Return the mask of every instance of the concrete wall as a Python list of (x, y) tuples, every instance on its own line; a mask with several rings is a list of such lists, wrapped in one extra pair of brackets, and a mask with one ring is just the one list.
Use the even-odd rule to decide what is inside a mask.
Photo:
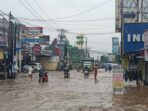
[(51, 57), (41, 56), (37, 56), (36, 60), (37, 58), (37, 62), (38, 62), (44, 65), (45, 69), (46, 70), (50, 70), (54, 71), (58, 69), (58, 62), (49, 62), (49, 58)]

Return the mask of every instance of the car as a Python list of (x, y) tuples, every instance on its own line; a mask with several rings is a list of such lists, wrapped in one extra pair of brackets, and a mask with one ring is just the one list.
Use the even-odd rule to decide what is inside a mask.
[(33, 66), (25, 65), (23, 67), (23, 72), (27, 73), (29, 71), (29, 67), (31, 67)]
[(30, 67), (31, 67), (35, 70), (33, 72), (39, 71), (41, 68), (41, 64), (39, 63), (29, 63), (23, 66), (23, 72), (28, 72), (29, 68)]
[(39, 71), (41, 68), (41, 64), (39, 63), (34, 63), (33, 67), (34, 67), (35, 70)]
[(104, 66), (106, 72), (107, 70), (110, 71), (112, 70), (112, 64), (110, 63), (105, 63)]

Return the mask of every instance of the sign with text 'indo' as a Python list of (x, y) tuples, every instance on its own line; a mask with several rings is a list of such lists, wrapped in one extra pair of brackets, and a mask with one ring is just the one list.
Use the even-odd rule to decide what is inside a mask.
[(125, 23), (123, 27), (124, 31), (124, 53), (127, 53), (139, 51), (144, 49), (144, 31), (148, 29), (148, 23)]

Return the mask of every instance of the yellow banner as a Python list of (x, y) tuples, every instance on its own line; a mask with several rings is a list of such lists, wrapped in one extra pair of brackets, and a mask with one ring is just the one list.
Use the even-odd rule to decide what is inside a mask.
[(124, 82), (122, 81), (113, 81), (113, 88), (124, 88)]
[(0, 52), (0, 60), (4, 60), (4, 53), (1, 49)]

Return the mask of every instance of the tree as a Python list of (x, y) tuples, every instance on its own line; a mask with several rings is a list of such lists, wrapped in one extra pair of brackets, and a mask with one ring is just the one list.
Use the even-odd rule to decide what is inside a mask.
[(108, 61), (108, 57), (104, 55), (102, 56), (101, 57), (100, 62), (103, 63), (107, 63)]

